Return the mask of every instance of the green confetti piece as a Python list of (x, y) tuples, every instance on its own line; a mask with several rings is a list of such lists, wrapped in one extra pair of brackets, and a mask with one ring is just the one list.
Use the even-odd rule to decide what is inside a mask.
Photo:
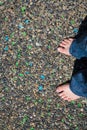
[(16, 66), (20, 65), (18, 64), (20, 63), (16, 62)]
[(9, 19), (6, 17), (5, 20), (6, 21)]
[(50, 47), (52, 46), (48, 45), (48, 49), (52, 48)]
[(76, 126), (75, 130), (79, 130), (78, 126), (77, 128)]
[(24, 77), (24, 74), (20, 73), (19, 76)]
[(26, 10), (26, 7), (24, 6), (25, 7), (21, 7), (21, 10), (23, 14)]
[(25, 36), (28, 34), (26, 32), (22, 32), (22, 35)]
[(57, 108), (61, 107), (60, 106), (60, 104), (57, 104)]
[(29, 66), (29, 63), (28, 62), (24, 63), (27, 65), (25, 66)]
[(50, 105), (46, 106), (49, 108), (50, 108)]
[(16, 42), (12, 42), (13, 47), (14, 46)]
[(6, 87), (3, 89), (7, 92), (10, 90), (8, 89), (10, 88)]
[(80, 108), (83, 106), (81, 105), (83, 104), (79, 103), (76, 105)]
[(31, 130), (35, 130), (32, 126), (30, 129)]
[(64, 124), (65, 120), (64, 119), (61, 120)]
[(75, 102), (76, 101), (71, 101), (71, 105), (72, 103), (74, 106)]
[(61, 17), (64, 19), (64, 18), (63, 14)]
[(11, 39), (14, 35), (14, 31), (10, 36)]
[(49, 102), (52, 102), (52, 100), (50, 99), (46, 100)]
[(26, 101), (30, 101), (31, 98), (28, 96), (26, 96), (25, 99)]
[(49, 111), (48, 116), (51, 116), (51, 113)]
[(20, 58), (21, 56), (20, 52), (19, 54), (18, 52), (17, 57)]
[(37, 105), (38, 104), (37, 100), (33, 100), (34, 104)]
[(75, 21), (73, 20), (70, 21), (71, 24), (75, 24)]
[(27, 122), (28, 118), (29, 117), (25, 115), (22, 120), (21, 123), (23, 125)]
[(4, 2), (1, 2), (0, 0), (0, 6), (3, 5)]
[(44, 100), (40, 99), (38, 101), (39, 103), (43, 103), (41, 102)]
[(69, 120), (70, 119), (74, 119), (73, 118), (71, 115), (68, 115)]
[(4, 97), (2, 97), (2, 101), (5, 101), (7, 99)]
[(28, 49), (32, 49), (32, 46), (30, 45), (28, 45)]
[(83, 115), (83, 113), (81, 113), (77, 115), (80, 117), (84, 116)]
[(70, 127), (73, 126), (70, 122), (69, 126), (70, 124)]

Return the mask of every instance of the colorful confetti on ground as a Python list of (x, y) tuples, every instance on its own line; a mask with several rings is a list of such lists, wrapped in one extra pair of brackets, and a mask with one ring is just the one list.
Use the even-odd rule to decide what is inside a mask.
[(55, 91), (56, 87), (60, 84), (70, 79), (73, 69), (74, 58), (65, 56), (57, 52), (57, 48), (61, 41), (66, 37), (70, 37), (75, 36), (78, 32), (80, 24), (85, 17), (87, 12), (87, 0), (80, 1), (82, 0), (77, 1), (65, 0), (16, 0), (18, 1), (12, 0), (0, 0), (0, 14), (1, 12), (0, 19), (0, 130), (83, 130), (87, 130), (87, 123), (86, 119), (87, 111), (87, 103), (85, 99), (81, 99), (78, 101), (73, 101), (69, 103), (59, 98)]

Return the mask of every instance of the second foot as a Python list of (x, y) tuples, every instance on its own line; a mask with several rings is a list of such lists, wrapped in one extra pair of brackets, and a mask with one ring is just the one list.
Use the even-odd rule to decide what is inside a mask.
[(62, 85), (58, 87), (56, 91), (60, 97), (64, 100), (70, 101), (79, 99), (80, 97), (76, 95), (70, 90), (69, 85), (70, 84), (64, 84), (66, 85)]

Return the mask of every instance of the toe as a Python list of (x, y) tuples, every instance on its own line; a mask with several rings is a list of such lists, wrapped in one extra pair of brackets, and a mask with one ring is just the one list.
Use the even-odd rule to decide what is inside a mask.
[(70, 42), (69, 39), (65, 39), (63, 42), (67, 43), (66, 44)]
[(61, 97), (65, 97), (64, 93), (62, 92), (58, 95)]
[(66, 45), (67, 44), (62, 43), (61, 42), (60, 47), (64, 48)]
[(63, 47), (58, 47), (58, 51), (61, 52), (64, 50)]
[(65, 97), (64, 100), (69, 101), (71, 101), (71, 98)]
[(60, 43), (66, 45), (68, 40), (64, 39), (66, 40), (62, 41), (62, 43)]
[(61, 92), (63, 91), (62, 87), (58, 87), (56, 90), (56, 92), (60, 93)]
[(73, 41), (74, 39), (73, 38), (69, 38), (69, 41)]

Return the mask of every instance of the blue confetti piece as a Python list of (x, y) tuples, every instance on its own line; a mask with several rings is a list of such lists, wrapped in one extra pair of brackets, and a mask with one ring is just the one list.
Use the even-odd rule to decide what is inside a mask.
[(32, 67), (33, 65), (32, 61), (31, 63), (30, 61), (29, 66)]
[(26, 70), (25, 74), (29, 74), (28, 70), (27, 72)]
[(30, 22), (27, 18), (24, 22), (24, 23), (28, 24)]
[(22, 24), (19, 24), (18, 27), (19, 29), (23, 29), (24, 28)]
[(46, 78), (44, 77), (46, 76), (42, 75), (39, 77), (43, 80)]
[(7, 50), (9, 49), (7, 45), (4, 49), (5, 51), (9, 51)]
[(74, 28), (73, 32), (77, 34), (78, 32), (78, 28)]
[(8, 41), (9, 39), (9, 37), (7, 36), (5, 36), (5, 41)]
[(43, 90), (43, 86), (41, 84), (38, 88), (39, 91), (42, 91)]

